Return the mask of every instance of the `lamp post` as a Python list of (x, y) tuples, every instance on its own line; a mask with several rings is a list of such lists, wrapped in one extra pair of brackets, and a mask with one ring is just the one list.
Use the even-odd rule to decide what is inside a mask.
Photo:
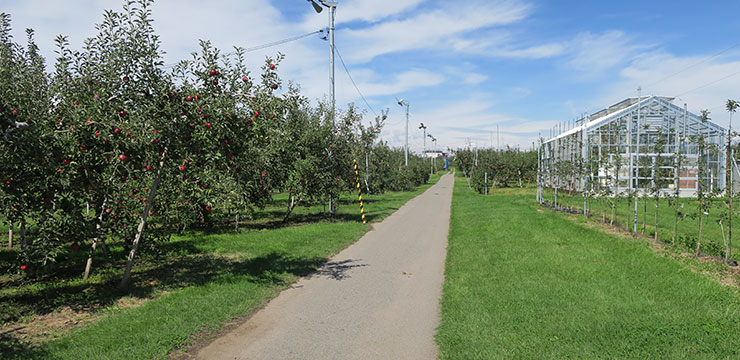
[[(330, 82), (330, 94), (329, 94), (331, 105), (331, 116), (332, 122), (334, 122), (335, 110), (335, 72), (334, 68), (335, 42), (335, 38), (334, 34), (335, 28), (335, 17), (337, 2), (331, 1), (319, 0), (320, 4), (329, 9), (329, 23), (328, 36), (330, 51), (330, 72), (329, 76)], [(311, 3), (314, 9), (317, 13), (321, 13), (323, 9), (315, 0), (306, 0)]]
[[(434, 157), (430, 157), (430, 174), (433, 174), (434, 172), (434, 165), (433, 160), (434, 162)], [(436, 138), (434, 137), (430, 134), (426, 135), (430, 138), (431, 138), (433, 145), (432, 149), (436, 148)]]
[(404, 105), (406, 108), (406, 118), (405, 135), (406, 139), (405, 146), (405, 165), (407, 168), (408, 164), (408, 130), (409, 108), (409, 103), (403, 99), (399, 99), (401, 100), (398, 100), (398, 104), (403, 107)]
[(427, 152), (426, 143), (426, 129), (427, 127), (422, 123), (420, 123), (419, 129), (421, 129), (423, 130), (424, 148), (424, 156), (426, 156), (426, 150)]

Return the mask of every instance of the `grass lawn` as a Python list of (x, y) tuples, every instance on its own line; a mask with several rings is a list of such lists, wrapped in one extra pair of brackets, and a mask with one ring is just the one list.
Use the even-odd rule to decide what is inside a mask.
[[(251, 225), (249, 230), (189, 231), (161, 245), (162, 256), (142, 259), (136, 266), (128, 289), (122, 293), (115, 289), (122, 272), (121, 266), (99, 266), (89, 282), (81, 281), (82, 261), (79, 268), (64, 269), (39, 281), (30, 282), (19, 276), (0, 276), (0, 308), (4, 323), (0, 337), (0, 359), (50, 358), (57, 359), (138, 359), (167, 358), (169, 353), (190, 343), (194, 335), (219, 330), (225, 322), (258, 308), (301, 276), (309, 273), (328, 258), (361, 237), (370, 227), (359, 222), (359, 204), (348, 202), (339, 207), (338, 221), (315, 221), (321, 208), (295, 210), (297, 225), (279, 226), (284, 210), (279, 202), (265, 209), (260, 220)], [(73, 314), (86, 314), (82, 325), (44, 335), (46, 342), (21, 341), (11, 335), (19, 329), (30, 328), (47, 316), (67, 312)], [(429, 184), (411, 191), (367, 197), (367, 217), (372, 221), (379, 221), (425, 190), (438, 180), (440, 176), (433, 176)], [(110, 256), (124, 256), (113, 243)], [(273, 212), (274, 221), (268, 220)]]
[[(717, 256), (724, 256), (725, 247), (724, 243), (723, 232), (727, 232), (726, 219), (721, 226), (718, 222), (726, 208), (723, 198), (716, 198), (708, 211), (709, 215), (704, 217), (702, 241), (702, 253)], [(678, 223), (678, 244), (688, 250), (694, 250), (698, 236), (699, 221), (698, 216), (685, 216)], [(665, 242), (670, 242), (673, 236), (674, 216), (674, 211), (666, 198), (660, 198), (658, 209), (658, 237)], [(642, 231), (643, 223), (647, 224), (645, 233), (652, 236), (655, 230), (654, 221), (655, 202), (653, 198), (648, 198), (646, 207), (643, 198), (639, 198), (638, 207), (638, 231)], [(617, 203), (615, 220), (623, 229), (631, 231), (634, 217), (634, 202), (623, 197)], [(583, 209), (583, 199), (581, 193), (568, 197), (567, 192), (559, 191), (558, 198), (559, 205), (575, 209)], [(732, 246), (733, 254), (740, 251), (740, 228), (737, 227), (740, 222), (740, 207), (740, 199), (735, 199), (734, 204), (734, 230)], [(611, 209), (607, 203), (601, 200), (595, 199), (589, 202), (593, 219), (601, 220), (603, 211), (608, 222), (610, 218)], [(681, 198), (680, 202), (683, 206), (680, 210), (685, 214), (695, 214), (697, 206), (696, 198)], [(554, 197), (553, 190), (547, 189), (544, 193), (545, 200), (552, 202)]]
[(441, 359), (582, 358), (662, 358), (667, 359), (740, 358), (740, 297), (731, 289), (690, 270), (687, 266), (653, 251), (645, 241), (617, 237), (568, 219), (563, 214), (538, 207), (531, 191), (500, 190), (487, 197), (469, 191), (464, 180), (459, 177), (455, 186), (442, 301), (442, 318), (437, 337)]

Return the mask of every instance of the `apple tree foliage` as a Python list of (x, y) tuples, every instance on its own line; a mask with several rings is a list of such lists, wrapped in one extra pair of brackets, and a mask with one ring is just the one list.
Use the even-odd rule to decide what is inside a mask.
[(287, 220), (294, 207), (321, 204), (356, 192), (356, 176), (351, 165), (369, 160), (364, 184), (374, 192), (405, 189), (427, 181), (429, 169), (414, 155), (408, 169), (399, 165), (404, 153), (377, 142), (383, 123), (383, 117), (365, 127), (362, 114), (353, 105), (333, 113), (324, 102), (314, 108), (292, 83), (284, 83), (278, 74), (283, 55), (267, 58), (256, 77), (248, 72), (243, 49), (236, 48), (233, 55), (223, 54), (206, 41), (200, 41), (201, 50), (169, 69), (163, 65), (159, 39), (153, 28), (149, 0), (126, 2), (122, 12), (106, 11), (94, 37), (87, 39), (80, 50), (71, 50), (66, 37), (57, 37), (57, 57), (51, 73), (46, 72), (45, 60), (39, 54), (30, 29), (26, 46), (17, 45), (10, 35), (10, 15), (0, 14), (0, 75), (7, 80), (0, 83), (0, 210), (3, 218), (21, 228), (22, 248), (14, 268), (50, 272), (53, 262), (68, 261), (70, 251), (88, 250), (85, 277), (89, 272), (97, 248), (105, 248), (105, 239), (123, 243), (127, 256), (124, 285), (139, 251), (156, 252), (159, 244), (181, 229), (235, 221), (235, 225), (254, 216), (254, 210), (270, 203), (275, 193), (286, 192), (291, 200), (285, 216)]
[(536, 180), (537, 162), (537, 151), (524, 151), (514, 148), (508, 148), (500, 150), (490, 149), (478, 149), (477, 154), (477, 167), (475, 150), (467, 149), (458, 149), (455, 153), (455, 164), (470, 180), (470, 186), (480, 193), (484, 193), (486, 178), (488, 182), (488, 187), (507, 187), (516, 186), (520, 187), (525, 184)]

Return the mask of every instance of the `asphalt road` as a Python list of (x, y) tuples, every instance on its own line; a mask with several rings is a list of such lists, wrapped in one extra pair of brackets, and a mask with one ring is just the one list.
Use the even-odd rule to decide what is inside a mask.
[(437, 359), (437, 348), (434, 337), (439, 321), (439, 300), (441, 296), (453, 184), (453, 175), (444, 175), (439, 182), (422, 194), (411, 200), (355, 243), (334, 257), (320, 270), (296, 283), (293, 287), (284, 291), (242, 325), (199, 350), (198, 359)]

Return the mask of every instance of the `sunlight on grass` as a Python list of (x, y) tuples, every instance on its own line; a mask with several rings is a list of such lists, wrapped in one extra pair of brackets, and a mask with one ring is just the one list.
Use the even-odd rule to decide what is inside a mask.
[(737, 358), (740, 354), (740, 300), (732, 290), (691, 271), (684, 265), (655, 253), (644, 242), (617, 238), (566, 219), (557, 213), (539, 209), (531, 195), (502, 192), (486, 197), (469, 191), (463, 178), (456, 181), (453, 199), (451, 225), (442, 302), (442, 319), (437, 336), (441, 359), (578, 358), (655, 358), (678, 359), (709, 358)]

